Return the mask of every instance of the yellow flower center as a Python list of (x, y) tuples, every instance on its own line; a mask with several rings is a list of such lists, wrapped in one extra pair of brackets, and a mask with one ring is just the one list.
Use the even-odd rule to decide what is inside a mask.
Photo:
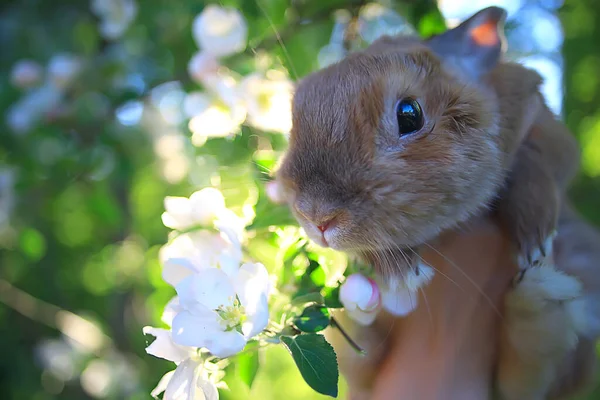
[(215, 310), (221, 318), (220, 323), (223, 328), (227, 331), (236, 330), (241, 333), (241, 326), (246, 319), (246, 313), (244, 307), (237, 296), (235, 300), (234, 300), (232, 305), (226, 306), (223, 305)]

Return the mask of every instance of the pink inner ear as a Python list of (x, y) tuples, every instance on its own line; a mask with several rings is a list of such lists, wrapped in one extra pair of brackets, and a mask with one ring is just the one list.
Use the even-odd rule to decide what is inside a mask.
[(488, 47), (492, 47), (498, 45), (500, 41), (498, 34), (498, 30), (497, 21), (489, 20), (477, 26), (470, 31), (470, 36), (474, 42), (478, 45)]

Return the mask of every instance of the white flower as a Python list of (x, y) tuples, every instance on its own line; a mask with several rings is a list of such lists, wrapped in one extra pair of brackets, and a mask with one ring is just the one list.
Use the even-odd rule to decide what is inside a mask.
[(203, 79), (203, 85), (212, 93), (210, 105), (206, 106), (195, 115), (189, 122), (189, 129), (193, 134), (192, 139), (192, 143), (197, 146), (203, 145), (208, 137), (226, 137), (240, 132), (240, 125), (246, 120), (246, 108), (242, 99), (239, 94), (238, 86), (235, 79), (225, 71), (217, 74), (208, 74)]
[[(197, 348), (179, 345), (172, 341), (171, 330), (149, 327), (143, 327), (143, 333), (155, 336), (156, 340), (145, 349), (148, 354), (171, 361), (178, 364), (176, 369), (167, 373), (162, 377), (157, 386), (150, 394), (156, 398), (160, 393), (165, 392), (162, 400), (203, 400), (218, 399), (218, 391), (203, 364)], [(180, 311), (179, 300), (175, 296), (165, 307), (162, 318), (163, 322), (171, 325), (174, 315)]]
[(418, 292), (409, 290), (403, 287), (400, 287), (395, 289), (382, 290), (381, 293), (382, 305), (384, 309), (393, 315), (398, 316), (405, 316), (415, 310), (418, 304)]
[(135, 0), (91, 0), (91, 9), (100, 18), (100, 31), (103, 36), (108, 39), (116, 39), (123, 35), (137, 14), (138, 8)]
[[(172, 362), (179, 363), (198, 354), (198, 349), (194, 347), (182, 346), (173, 342), (170, 329), (157, 328), (148, 326), (143, 327), (143, 333), (153, 335), (156, 339), (146, 349), (147, 353), (156, 357), (165, 359)], [(174, 316), (181, 310), (178, 297), (176, 296), (166, 304), (161, 320), (171, 327)]]
[(189, 118), (192, 118), (200, 114), (204, 111), (211, 106), (212, 100), (208, 94), (198, 91), (194, 91), (186, 95), (183, 106), (185, 115)]
[(178, 312), (173, 319), (172, 332), (174, 342), (181, 345), (208, 349), (215, 356), (225, 358), (238, 353), (245, 347), (247, 341), (258, 334), (267, 326), (269, 317), (268, 306), (268, 296), (270, 289), (270, 279), (263, 264), (252, 264), (248, 263), (241, 266), (234, 278), (219, 269), (213, 268), (204, 269), (187, 277), (176, 286), (182, 311)]
[(238, 11), (232, 8), (225, 8), (212, 4), (206, 6), (200, 14), (194, 19), (192, 29), (194, 38), (199, 47), (203, 50), (218, 57), (230, 55), (244, 50), (246, 46), (248, 28), (242, 14)]
[(348, 26), (352, 18), (351, 13), (347, 10), (341, 10), (335, 11), (334, 16), (335, 22), (331, 34), (329, 43), (320, 50), (317, 57), (319, 67), (324, 68), (339, 61), (345, 57), (347, 52), (344, 47), (344, 42)]
[(417, 33), (415, 29), (402, 17), (393, 10), (376, 3), (371, 3), (364, 6), (360, 12), (360, 33), (362, 37), (367, 43), (371, 43), (382, 36), (386, 35), (393, 36), (402, 35), (407, 36), (411, 36)]
[(259, 74), (252, 74), (245, 77), (241, 84), (240, 91), (245, 101), (248, 114), (248, 122), (255, 127), (262, 130), (283, 133), (287, 133), (291, 130), (292, 124), (291, 108), (293, 87), (293, 83), (282, 74), (276, 71), (267, 71), (267, 78)]
[(221, 193), (216, 189), (209, 187), (192, 194), (190, 198), (178, 197), (166, 197), (165, 202), (166, 211), (162, 216), (165, 226), (178, 230), (184, 230), (199, 227), (214, 227), (217, 231), (204, 229), (183, 233), (174, 233), (171, 241), (160, 250), (160, 258), (164, 265), (163, 270), (163, 279), (174, 287), (182, 280), (193, 273), (209, 268), (220, 268), (231, 276), (237, 272), (242, 260), (242, 245), (245, 223), (238, 215), (225, 207), (225, 201)]
[(241, 106), (233, 108), (229, 108), (225, 106), (217, 104), (213, 104), (202, 112), (191, 119), (188, 125), (189, 130), (192, 132), (192, 143), (196, 146), (200, 146), (204, 144), (207, 138), (216, 137), (226, 137), (239, 133), (241, 124), (245, 121), (246, 115), (246, 110)]
[(191, 58), (188, 64), (188, 73), (193, 79), (199, 83), (201, 83), (211, 76), (216, 74), (220, 66), (218, 61), (216, 57), (211, 53), (204, 51), (199, 51)]
[(36, 88), (29, 92), (16, 103), (9, 108), (6, 115), (6, 121), (9, 127), (16, 133), (22, 134), (30, 130), (39, 122), (41, 118), (57, 108), (62, 99), (62, 91), (50, 81), (42, 86)]
[(156, 387), (150, 394), (156, 398), (164, 391), (163, 400), (219, 400), (219, 395), (215, 383), (211, 380), (209, 375), (199, 357), (193, 357), (187, 359), (179, 364), (176, 369), (165, 374), (161, 379)]
[(270, 181), (265, 184), (265, 190), (268, 198), (272, 202), (276, 204), (283, 204), (285, 201), (284, 194), (280, 184), (276, 181)]
[(360, 274), (353, 274), (348, 276), (340, 288), (340, 293), (339, 298), (345, 309), (349, 317), (363, 325), (370, 325), (375, 319), (377, 315), (380, 302), (380, 294), (378, 285), (374, 280)]
[(220, 268), (229, 275), (234, 275), (240, 266), (243, 256), (240, 243), (236, 236), (231, 236), (225, 232), (212, 232), (204, 230), (179, 235), (168, 244), (161, 249), (160, 256), (163, 266), (162, 276), (165, 281), (174, 287), (185, 278), (194, 273), (209, 268)]
[(43, 73), (43, 68), (35, 61), (25, 59), (17, 62), (12, 69), (10, 78), (11, 82), (15, 87), (22, 88), (29, 88), (40, 83)]
[(80, 59), (70, 54), (62, 53), (64, 54), (58, 54), (52, 57), (48, 65), (48, 73), (50, 81), (59, 88), (64, 88), (71, 84), (81, 70), (82, 65)]
[(197, 353), (196, 349), (191, 347), (181, 346), (173, 342), (170, 330), (146, 326), (143, 329), (143, 333), (152, 335), (156, 337), (156, 340), (146, 348), (146, 352), (151, 355), (177, 363), (185, 360)]
[(225, 201), (223, 196), (219, 190), (211, 187), (207, 187), (192, 194), (189, 198), (181, 197), (166, 197), (164, 203), (166, 211), (162, 215), (163, 224), (167, 227), (177, 230), (185, 230), (197, 226), (211, 226), (218, 214), (222, 212), (225, 208)]

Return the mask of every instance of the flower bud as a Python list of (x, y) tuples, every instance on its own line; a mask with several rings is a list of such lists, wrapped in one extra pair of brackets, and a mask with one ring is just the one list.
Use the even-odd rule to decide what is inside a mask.
[(277, 181), (271, 181), (265, 184), (265, 188), (267, 196), (272, 203), (276, 204), (280, 204), (284, 203), (284, 199), (281, 186)]
[(41, 66), (37, 63), (31, 60), (19, 60), (13, 67), (11, 73), (11, 82), (15, 87), (23, 89), (28, 88), (34, 86), (40, 82), (42, 77), (43, 71)]
[(197, 82), (202, 83), (209, 77), (216, 75), (220, 66), (218, 61), (215, 56), (211, 54), (204, 51), (200, 51), (195, 54), (190, 60), (188, 64), (188, 73), (192, 79), (193, 79)]
[(356, 309), (363, 311), (373, 311), (379, 305), (380, 299), (380, 294), (378, 286), (375, 281), (360, 274), (354, 274), (349, 276), (340, 288), (340, 301), (348, 311)]
[(340, 294), (339, 298), (347, 313), (348, 317), (362, 325), (370, 325), (375, 319), (378, 313), (378, 307), (380, 303), (380, 292), (377, 283), (373, 280), (360, 274), (349, 275), (340, 288)]
[(212, 4), (206, 6), (200, 14), (195, 18), (192, 28), (193, 37), (201, 49), (218, 57), (226, 56), (243, 51), (246, 46), (248, 28), (245, 20), (243, 16), (238, 10), (231, 8), (225, 8)]
[(54, 55), (50, 61), (48, 67), (48, 74), (52, 82), (59, 88), (65, 88), (73, 82), (73, 81), (81, 71), (82, 67), (82, 62), (78, 57), (65, 53)]

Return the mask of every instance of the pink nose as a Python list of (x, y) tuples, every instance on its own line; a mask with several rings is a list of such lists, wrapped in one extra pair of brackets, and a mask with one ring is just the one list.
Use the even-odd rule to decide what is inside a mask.
[(295, 207), (298, 213), (313, 224), (323, 233), (329, 228), (339, 214), (340, 210), (322, 203), (318, 204), (313, 201), (300, 200), (295, 203)]
[(323, 233), (328, 229), (334, 220), (336, 218), (331, 218), (323, 222), (319, 225), (317, 225), (317, 228)]

